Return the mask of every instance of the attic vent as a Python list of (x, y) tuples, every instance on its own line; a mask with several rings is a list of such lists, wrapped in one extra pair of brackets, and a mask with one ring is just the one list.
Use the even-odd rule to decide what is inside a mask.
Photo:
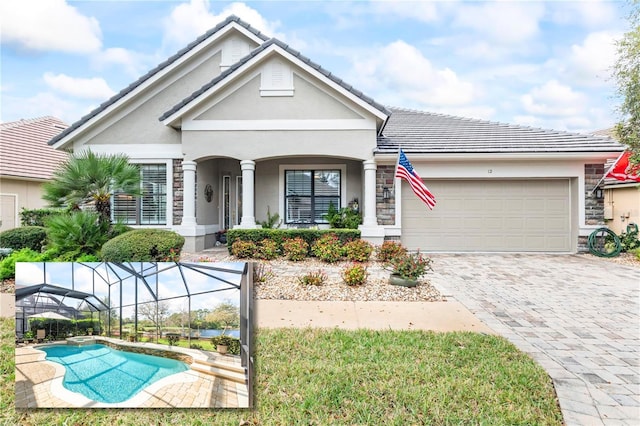
[(232, 37), (225, 41), (222, 46), (222, 56), (220, 64), (221, 72), (227, 69), (245, 56), (250, 52), (251, 48), (248, 42), (240, 38)]
[(289, 65), (279, 60), (272, 60), (263, 68), (261, 75), (261, 83), (260, 92), (261, 96), (293, 96), (294, 92), (293, 81), (293, 74)]

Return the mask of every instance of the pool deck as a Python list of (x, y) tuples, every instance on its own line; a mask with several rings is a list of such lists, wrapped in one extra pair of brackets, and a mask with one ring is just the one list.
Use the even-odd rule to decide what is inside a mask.
[[(16, 348), (15, 403), (17, 408), (74, 408), (78, 407), (89, 408), (245, 408), (249, 405), (247, 385), (190, 369), (184, 372), (169, 376), (149, 386), (130, 399), (121, 403), (110, 404), (93, 401), (78, 393), (72, 392), (63, 387), (62, 383), (65, 371), (62, 365), (45, 360), (45, 353), (37, 349), (38, 345), (31, 345)], [(174, 347), (172, 348), (197, 358), (212, 361), (216, 360), (239, 366), (240, 361), (238, 357)], [(166, 350), (168, 346), (149, 343), (136, 343), (129, 345), (161, 348)], [(120, 344), (125, 343), (115, 339)], [(63, 341), (56, 344), (65, 344)]]

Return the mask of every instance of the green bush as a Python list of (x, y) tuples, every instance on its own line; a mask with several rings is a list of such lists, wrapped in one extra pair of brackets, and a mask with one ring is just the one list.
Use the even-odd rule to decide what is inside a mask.
[(294, 238), (290, 238), (285, 240), (282, 245), (282, 252), (285, 257), (289, 260), (294, 261), (299, 261), (303, 260), (308, 256), (309, 250), (309, 244), (305, 240), (300, 237), (296, 237)]
[(257, 247), (256, 256), (260, 259), (268, 260), (272, 260), (278, 257), (279, 253), (278, 246), (276, 242), (270, 239), (265, 239), (260, 242)]
[(343, 248), (344, 255), (348, 260), (358, 262), (364, 262), (368, 261), (373, 251), (373, 246), (365, 240), (357, 239), (346, 243)]
[(627, 233), (620, 233), (619, 237), (621, 244), (621, 251), (624, 252), (631, 251), (637, 248), (640, 248), (640, 241), (638, 237), (638, 230), (632, 230)]
[(224, 335), (215, 336), (211, 338), (211, 343), (215, 346), (219, 345), (218, 344), (227, 346), (229, 354), (240, 355), (240, 343), (239, 339), (223, 334)]
[(45, 228), (41, 226), (24, 226), (5, 231), (0, 234), (0, 247), (5, 248), (10, 248), (14, 250), (18, 250), (26, 248), (39, 252), (42, 248), (46, 241), (47, 234)]
[(65, 209), (50, 208), (36, 209), (24, 209), (24, 207), (20, 213), (21, 223), (25, 226), (45, 226), (46, 219), (51, 216), (61, 214), (68, 211)]
[(99, 220), (99, 214), (93, 212), (81, 211), (76, 211), (68, 214), (62, 214), (50, 216), (46, 219), (47, 231), (49, 240), (52, 246), (60, 252), (60, 261), (71, 261), (80, 256), (87, 254), (97, 255), (104, 243), (109, 240), (109, 223), (104, 221)]
[(183, 237), (172, 231), (157, 229), (137, 229), (120, 235), (106, 242), (102, 247), (101, 256), (102, 260), (108, 262), (119, 262), (132, 261), (136, 262), (145, 261), (162, 261), (168, 258), (172, 255), (172, 249), (174, 256), (180, 253), (185, 241)]
[(325, 283), (328, 278), (326, 273), (319, 269), (320, 270), (308, 272), (302, 276), (298, 277), (298, 282), (303, 285), (307, 286), (310, 285), (319, 286)]
[(334, 234), (326, 234), (314, 242), (311, 249), (314, 256), (327, 263), (334, 263), (341, 259), (342, 255), (343, 247), (338, 237)]
[(237, 240), (232, 245), (231, 254), (239, 258), (253, 258), (257, 250), (257, 245), (253, 241), (249, 241)]
[(232, 255), (232, 245), (236, 240), (251, 241), (257, 244), (264, 239), (272, 239), (278, 246), (278, 250), (282, 252), (282, 244), (286, 239), (301, 238), (311, 246), (318, 239), (326, 234), (333, 234), (337, 236), (342, 244), (354, 239), (359, 239), (361, 234), (359, 230), (355, 229), (331, 229), (327, 230), (309, 229), (231, 229), (226, 232), (227, 240), (227, 248)]
[(360, 224), (362, 224), (362, 216), (358, 210), (350, 207), (344, 207), (339, 210), (336, 209), (332, 202), (330, 203), (328, 211), (324, 216), (327, 221), (328, 221), (331, 228), (344, 229), (357, 229)]
[(394, 241), (384, 241), (382, 245), (378, 247), (376, 256), (377, 260), (381, 262), (386, 263), (397, 257), (407, 254), (407, 249), (400, 244)]
[(355, 263), (350, 266), (348, 266), (342, 270), (341, 274), (343, 279), (346, 284), (350, 286), (361, 285), (365, 283), (368, 277), (368, 273), (366, 267), (360, 263)]
[(22, 249), (14, 252), (0, 262), (0, 279), (7, 279), (15, 277), (15, 262), (39, 262), (44, 260), (44, 255), (27, 248)]

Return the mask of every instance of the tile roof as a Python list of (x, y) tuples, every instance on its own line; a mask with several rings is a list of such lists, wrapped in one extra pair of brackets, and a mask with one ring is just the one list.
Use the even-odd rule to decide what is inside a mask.
[(79, 128), (92, 118), (99, 114), (106, 109), (134, 90), (150, 78), (167, 67), (175, 62), (193, 49), (198, 45), (225, 27), (232, 22), (235, 22), (263, 40), (268, 40), (268, 37), (236, 16), (232, 15), (202, 35), (185, 47), (139, 78), (128, 86), (83, 117), (74, 123), (64, 132), (51, 139), (48, 143), (52, 145)]
[(610, 137), (551, 130), (472, 119), (398, 108), (390, 108), (392, 113), (378, 139), (377, 153), (397, 153), (400, 146), (407, 153), (506, 153), (601, 152), (622, 151), (625, 147)]
[(8, 122), (0, 124), (0, 176), (7, 176), (45, 180), (51, 178), (53, 170), (63, 161), (67, 158), (68, 154), (62, 151), (58, 151), (47, 145), (48, 141), (69, 126), (55, 117), (46, 116), (37, 118)]
[(388, 115), (392, 112), (385, 107), (378, 103), (338, 77), (292, 48), (287, 44), (275, 38), (271, 38), (245, 56), (211, 81), (184, 99), (162, 115), (158, 120), (162, 121), (169, 117), (231, 74), (272, 45), (276, 45), (326, 77), (335, 83), (339, 85), (365, 102), (375, 108)]

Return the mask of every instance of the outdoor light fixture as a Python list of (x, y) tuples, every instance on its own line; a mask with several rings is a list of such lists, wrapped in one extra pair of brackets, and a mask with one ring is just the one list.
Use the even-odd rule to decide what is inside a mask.
[(595, 198), (598, 199), (603, 199), (604, 197), (603, 189), (599, 188), (598, 187), (595, 191)]
[(383, 199), (384, 201), (388, 201), (390, 198), (391, 197), (390, 190), (388, 187), (383, 187), (382, 196), (383, 194)]

